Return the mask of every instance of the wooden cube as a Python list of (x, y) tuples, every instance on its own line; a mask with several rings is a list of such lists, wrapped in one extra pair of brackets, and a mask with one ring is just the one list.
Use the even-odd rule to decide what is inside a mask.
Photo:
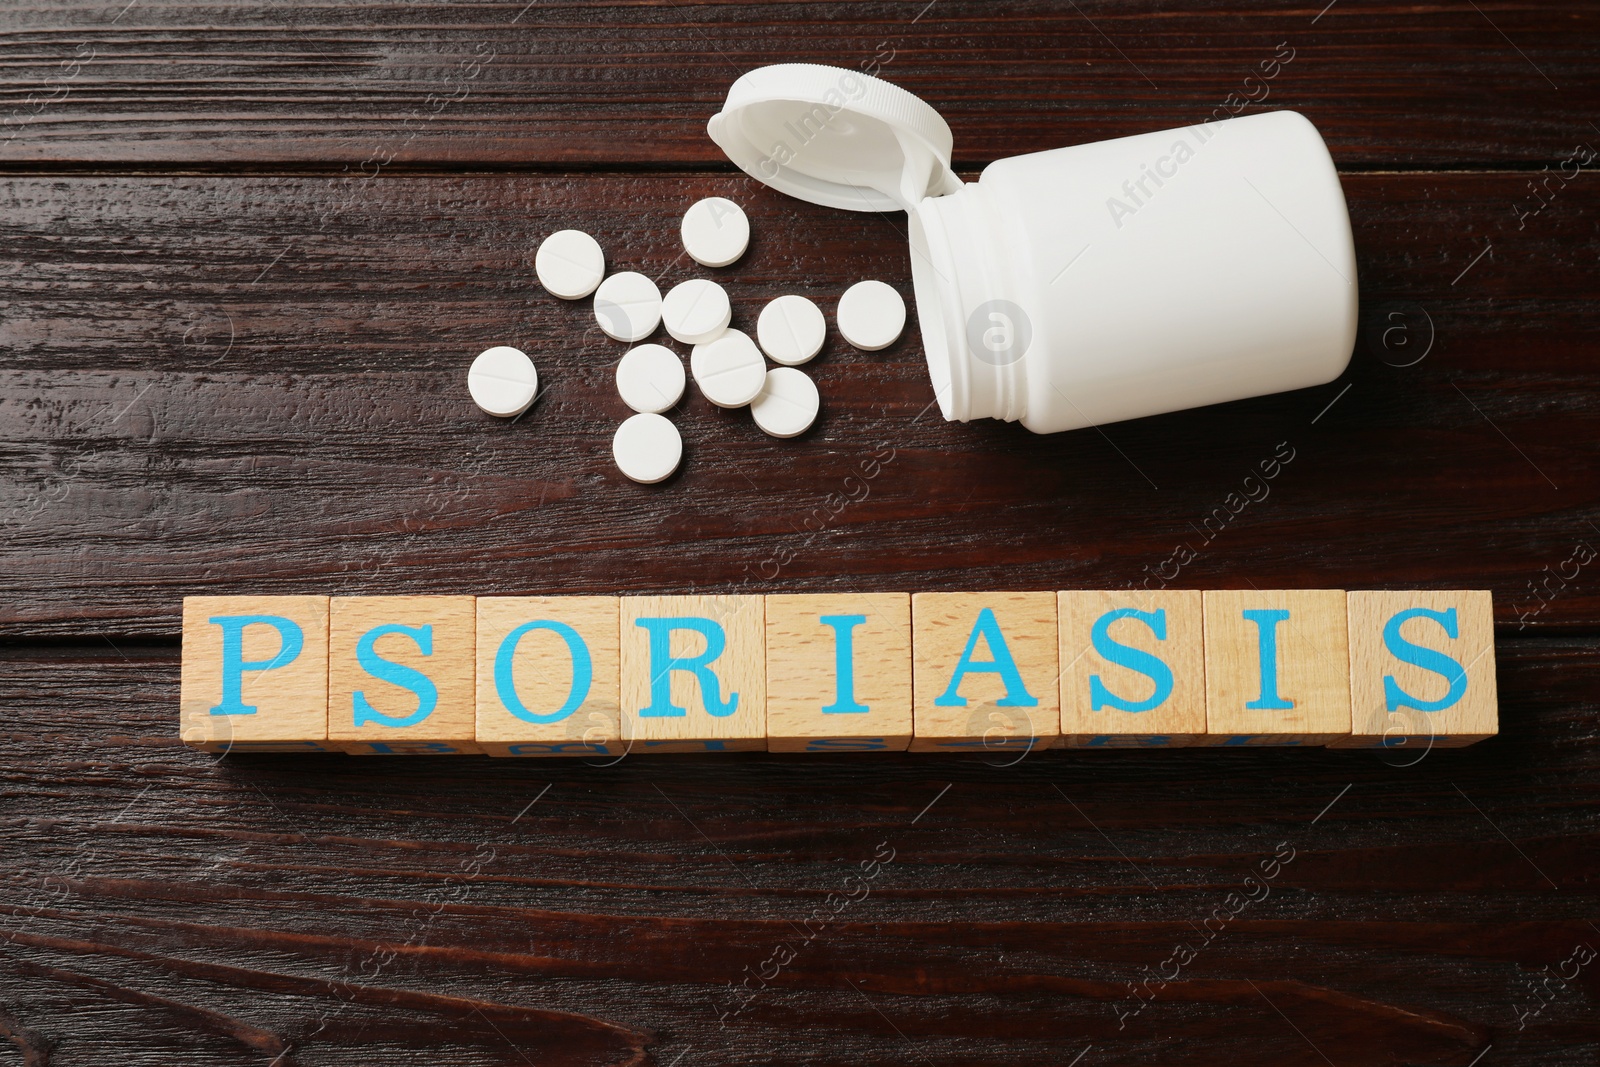
[(184, 599), (180, 685), (180, 737), (187, 746), (210, 752), (272, 752), (339, 751), (327, 741), (327, 688), (329, 598), (322, 596), (191, 596)]
[(1182, 747), (1207, 733), (1202, 594), (1196, 590), (1061, 591), (1058, 602), (1061, 676), (1061, 730), (1063, 747)]
[(765, 709), (764, 598), (760, 596), (689, 596), (622, 597), (620, 607), (622, 727), (634, 753), (766, 750)]
[(991, 593), (919, 593), (912, 596), (913, 638), (914, 734), (909, 750), (960, 752), (1015, 751), (1019, 756), (1030, 749), (1049, 747), (1058, 741), (1060, 722), (1056, 596), (1055, 592), (995, 592)]
[(620, 666), (618, 644), (618, 598), (613, 596), (478, 597), (477, 599), (477, 708), (476, 737), (479, 747), (490, 756), (549, 756), (620, 755), (624, 750), (619, 721)]
[(1349, 666), (1345, 592), (1340, 590), (1304, 590), (1282, 591), (1229, 590), (1204, 592), (1205, 662), (1207, 694), (1207, 733), (1198, 745), (1322, 745), (1351, 734)]
[(331, 599), (328, 686), (330, 740), (345, 751), (357, 754), (443, 754), (480, 752), (475, 740), (476, 699), (475, 598), (471, 596), (402, 595), (367, 597), (336, 597)]
[(906, 749), (912, 733), (910, 596), (904, 593), (770, 595), (765, 598), (766, 641), (766, 729), (769, 752), (897, 751)]
[(1492, 597), (1489, 591), (1354, 591), (1347, 594), (1353, 726), (1351, 736), (1333, 743), (1333, 747), (1404, 747), (1408, 750), (1464, 746), (1496, 735), (1498, 728)]

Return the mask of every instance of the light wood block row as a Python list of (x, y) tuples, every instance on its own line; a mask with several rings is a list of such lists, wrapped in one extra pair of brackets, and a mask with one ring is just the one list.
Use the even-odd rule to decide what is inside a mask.
[(618, 758), (633, 753), (710, 751), (995, 753), (1011, 762), (1038, 748), (1324, 745), (1341, 748), (1458, 748), (1498, 733), (1491, 595), (1484, 591), (1249, 590), (789, 594), (765, 596), (567, 596), (189, 597), (184, 602), (179, 734), (184, 744), (213, 753), (339, 751), (361, 754), (458, 754)]

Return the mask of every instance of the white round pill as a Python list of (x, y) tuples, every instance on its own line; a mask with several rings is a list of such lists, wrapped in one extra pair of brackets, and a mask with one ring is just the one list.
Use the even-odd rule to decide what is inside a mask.
[(813, 380), (803, 371), (790, 367), (777, 367), (767, 372), (763, 389), (751, 404), (751, 412), (758, 427), (772, 437), (788, 438), (800, 435), (810, 428), (818, 414), (820, 405), (818, 390)]
[(522, 414), (531, 404), (537, 395), (538, 379), (536, 369), (530, 358), (520, 350), (507, 346), (496, 346), (483, 351), (473, 362), (468, 374), (468, 390), (475, 403), (486, 412), (499, 417), (512, 417)]
[(791, 366), (803, 364), (817, 355), (825, 339), (826, 329), (825, 316), (818, 306), (807, 298), (796, 295), (785, 295), (770, 301), (762, 310), (757, 323), (757, 336), (761, 349), (777, 363)]
[(597, 321), (607, 335), (617, 340), (628, 342), (641, 340), (653, 333), (661, 320), (661, 295), (655, 283), (645, 275), (635, 272), (623, 272), (606, 277), (594, 294), (594, 309)]
[(682, 440), (674, 424), (663, 416), (655, 413), (638, 413), (625, 420), (615, 432), (613, 440), (613, 456), (620, 470), (629, 478), (637, 482), (649, 484), (666, 480), (677, 468), (682, 456)]
[(840, 332), (849, 343), (861, 350), (874, 351), (888, 347), (900, 337), (906, 321), (906, 306), (896, 289), (880, 281), (866, 280), (851, 286), (840, 299), (836, 317)]
[(685, 391), (686, 375), (680, 356), (660, 344), (645, 344), (629, 350), (617, 365), (616, 380), (619, 393), (629, 408), (642, 413), (662, 413), (677, 404)]
[(695, 279), (681, 283), (668, 292), (662, 303), (662, 319), (668, 333), (678, 341), (688, 344), (698, 344), (715, 339), (727, 328), (731, 320), (731, 306), (728, 296), (721, 286), (711, 280)]
[(604, 255), (600, 245), (589, 234), (569, 229), (555, 232), (542, 241), (535, 255), (535, 272), (540, 282), (552, 295), (569, 300), (579, 299), (593, 293), (604, 276)]
[(748, 404), (758, 395), (764, 385), (766, 373), (765, 361), (755, 343), (742, 331), (729, 329), (713, 341), (697, 345), (692, 350), (690, 363), (693, 376), (703, 395), (715, 405), (726, 408), (734, 408)]
[(699, 200), (689, 208), (682, 221), (681, 232), (685, 247), (691, 257), (701, 264), (710, 267), (726, 266), (738, 260), (745, 252), (749, 242), (749, 222), (741, 208), (730, 200), (718, 196)]

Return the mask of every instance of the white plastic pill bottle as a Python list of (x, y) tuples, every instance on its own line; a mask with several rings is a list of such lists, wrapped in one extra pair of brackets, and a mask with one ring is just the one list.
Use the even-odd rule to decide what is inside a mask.
[(845, 209), (908, 212), (913, 286), (926, 356), (940, 410), (948, 420), (1003, 419), (1049, 433), (1321, 384), (1336, 378), (1348, 364), (1356, 335), (1358, 302), (1353, 242), (1345, 199), (1329, 152), (1312, 123), (1294, 112), (1280, 111), (1007, 158), (988, 165), (977, 182), (964, 183), (950, 170), (952, 132), (935, 110), (907, 91), (864, 73), (819, 65), (785, 64), (756, 69), (735, 81), (708, 132), (733, 162), (765, 184), (814, 203)]

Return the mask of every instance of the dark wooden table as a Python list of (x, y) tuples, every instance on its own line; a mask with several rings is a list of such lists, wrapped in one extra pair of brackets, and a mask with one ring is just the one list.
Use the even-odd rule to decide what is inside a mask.
[[(1600, 728), (1600, 174), (1573, 162), (1600, 142), (1600, 10), (1584, 0), (1169, 2), (640, 3), (621, 0), (255, 4), (175, 0), (18, 0), (0, 8), (0, 300), (0, 708), (4, 893), (0, 901), (0, 1064), (1271, 1064), (1594, 1064), (1600, 1056)], [(1177, 586), (1493, 588), (1503, 735), (1469, 750), (1385, 755), (1314, 750), (1039, 753), (1013, 765), (995, 756), (675, 756), (588, 762), (202, 756), (176, 743), (179, 599), (187, 593), (564, 592), (1118, 587), (1190, 544), (1201, 549)], [(1328, 387), (1046, 438), (1001, 423), (945, 424), (932, 412), (918, 333), (875, 355), (832, 341), (814, 368), (826, 414), (801, 441), (766, 440), (742, 414), (684, 402), (685, 470), (657, 488), (626, 483), (609, 462), (617, 347), (532, 280), (532, 249), (552, 229), (574, 225), (599, 235), (615, 267), (686, 279), (676, 220), (695, 197), (728, 194), (752, 217), (751, 252), (725, 276), (742, 325), (769, 296), (801, 291), (831, 310), (847, 283), (880, 276), (910, 294), (903, 218), (816, 209), (761, 188), (722, 160), (703, 127), (738, 73), (785, 59), (877, 69), (943, 111), (965, 174), (1000, 156), (1196, 122), (1220, 108), (1296, 108), (1318, 123), (1340, 166), (1356, 232), (1365, 327), (1349, 373)], [(496, 342), (533, 352), (550, 390), (511, 425), (479, 414), (463, 394), (465, 363)], [(1196, 529), (1283, 442), (1295, 455), (1271, 489), (1204, 542)], [(1264, 861), (1278, 865), (1267, 896), (1236, 912), (1227, 904)], [(884, 446), (893, 456), (863, 494), (844, 479)]]

